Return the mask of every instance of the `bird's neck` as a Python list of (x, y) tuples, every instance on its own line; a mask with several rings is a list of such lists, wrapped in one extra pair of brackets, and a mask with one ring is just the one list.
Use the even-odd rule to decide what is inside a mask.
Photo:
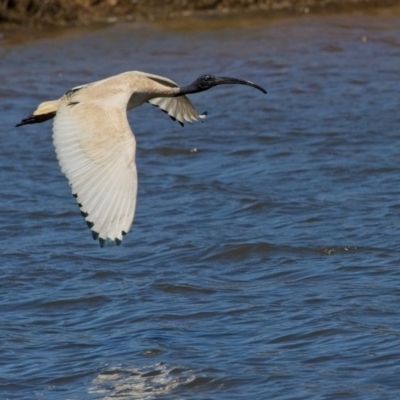
[(186, 86), (177, 88), (178, 89), (176, 94), (172, 97), (177, 97), (190, 94), (197, 93), (203, 91), (198, 88), (198, 87), (191, 84), (191, 85)]

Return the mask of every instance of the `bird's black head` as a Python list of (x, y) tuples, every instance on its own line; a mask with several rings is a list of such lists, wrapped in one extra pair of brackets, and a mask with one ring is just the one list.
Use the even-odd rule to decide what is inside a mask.
[(267, 93), (265, 89), (249, 81), (244, 80), (235, 78), (221, 77), (216, 77), (212, 75), (202, 75), (189, 85), (184, 87), (181, 87), (178, 96), (188, 94), (201, 92), (209, 89), (215, 86), (223, 84), (238, 84), (250, 86), (255, 88), (265, 93)]
[(196, 86), (202, 91), (210, 89), (212, 87), (217, 85), (216, 81), (217, 81), (216, 77), (212, 75), (202, 75), (193, 82), (192, 85), (194, 84)]

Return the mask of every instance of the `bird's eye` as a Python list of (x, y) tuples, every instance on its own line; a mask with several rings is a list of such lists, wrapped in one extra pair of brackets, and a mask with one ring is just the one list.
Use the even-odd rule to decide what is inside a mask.
[(201, 75), (196, 81), (196, 85), (203, 90), (209, 89), (211, 87), (215, 85), (215, 77), (211, 75)]
[(215, 78), (214, 76), (210, 75), (204, 75), (200, 77), (198, 81), (198, 85), (203, 88), (209, 88), (212, 83), (214, 82)]

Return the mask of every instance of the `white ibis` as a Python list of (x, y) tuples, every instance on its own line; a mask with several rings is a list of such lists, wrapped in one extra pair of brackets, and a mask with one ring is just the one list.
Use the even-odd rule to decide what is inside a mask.
[(106, 244), (120, 244), (132, 224), (136, 205), (137, 185), (137, 174), (135, 161), (136, 141), (128, 122), (126, 111), (138, 107), (146, 102), (159, 107), (182, 125), (186, 121), (191, 123), (205, 117), (205, 114), (199, 115), (186, 95), (201, 92), (222, 84), (239, 84), (253, 87), (266, 94), (265, 89), (249, 81), (232, 78), (203, 75), (187, 86), (181, 87), (168, 78), (137, 71), (130, 71), (106, 79), (76, 87), (66, 92), (60, 99), (41, 103), (35, 111), (15, 126), (38, 123), (54, 118), (53, 131), (53, 141), (61, 169), (66, 176), (83, 215), (95, 240), (99, 240), (101, 248)]

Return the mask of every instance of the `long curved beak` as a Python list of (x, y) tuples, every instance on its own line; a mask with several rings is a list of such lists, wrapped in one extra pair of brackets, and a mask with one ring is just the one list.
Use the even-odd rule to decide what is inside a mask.
[(253, 83), (253, 82), (235, 78), (223, 77), (216, 77), (215, 80), (215, 87), (216, 85), (225, 84), (238, 84), (250, 86), (255, 88), (266, 94), (267, 92), (265, 89), (260, 86)]

